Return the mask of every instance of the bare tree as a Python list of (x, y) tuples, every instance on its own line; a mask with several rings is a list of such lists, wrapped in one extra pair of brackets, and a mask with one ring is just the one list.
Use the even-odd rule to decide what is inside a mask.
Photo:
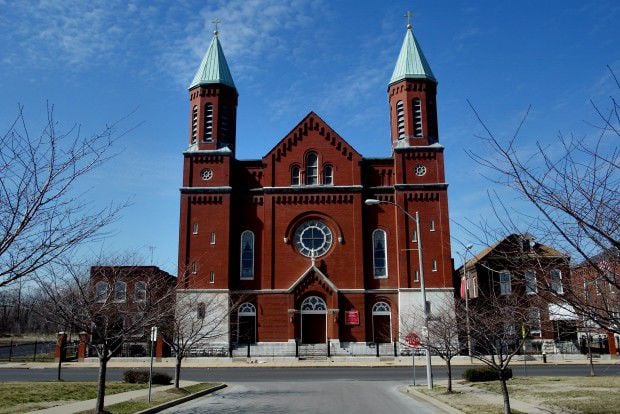
[(176, 295), (176, 306), (171, 309), (170, 317), (171, 321), (170, 328), (162, 337), (164, 342), (170, 347), (175, 356), (175, 377), (174, 381), (175, 387), (179, 388), (181, 369), (183, 359), (194, 352), (207, 347), (213, 342), (220, 343), (229, 342), (230, 315), (237, 310), (240, 301), (230, 299), (228, 294), (203, 294), (192, 291), (186, 291), (178, 288)]
[[(52, 322), (59, 326), (63, 326), (75, 333), (83, 332), (88, 334), (99, 361), (98, 388), (96, 412), (103, 414), (107, 364), (112, 357), (128, 339), (144, 338), (150, 327), (161, 323), (167, 314), (170, 303), (174, 298), (170, 277), (154, 267), (112, 266), (95, 267), (91, 273), (88, 265), (64, 261), (61, 265), (47, 268), (45, 274), (38, 277), (37, 284), (49, 300), (44, 315)], [(141, 271), (139, 280), (143, 283), (133, 292), (127, 292), (126, 287), (133, 271)]]
[(7, 285), (42, 268), (80, 244), (102, 235), (102, 230), (115, 219), (122, 207), (113, 205), (103, 208), (93, 208), (79, 190), (80, 181), (110, 158), (112, 145), (117, 137), (117, 124), (106, 126), (101, 131), (84, 137), (78, 124), (62, 132), (54, 116), (53, 107), (48, 107), (45, 128), (38, 134), (31, 133), (21, 105), (16, 119), (0, 137), (0, 287)]
[[(464, 311), (458, 303), (451, 299), (447, 299), (437, 304), (434, 304), (428, 323), (428, 335), (421, 335), (421, 344), (422, 348), (430, 349), (431, 353), (437, 355), (445, 361), (448, 371), (448, 385), (447, 392), (452, 393), (452, 359), (466, 349), (467, 345), (459, 340), (464, 320)], [(402, 323), (407, 332), (413, 332), (415, 328), (424, 329), (424, 318), (423, 313), (419, 312), (405, 315), (402, 315), (403, 319)]]
[(511, 414), (510, 401), (507, 385), (509, 366), (513, 358), (522, 348), (526, 336), (522, 332), (529, 324), (527, 309), (528, 304), (524, 302), (522, 297), (515, 295), (497, 296), (493, 291), (488, 294), (480, 296), (469, 305), (470, 333), (472, 340), (472, 356), (482, 362), (496, 372), (501, 383), (505, 414)]
[[(527, 117), (527, 112), (512, 137), (503, 139), (495, 134), (486, 124), (470, 102), (471, 107), (486, 134), (479, 138), (490, 147), (490, 153), (469, 151), (469, 155), (477, 162), (487, 168), (489, 179), (515, 192), (532, 209), (512, 208), (503, 203), (499, 197), (492, 197), (493, 207), (505, 234), (523, 232), (517, 223), (527, 223), (527, 231), (534, 234), (537, 240), (573, 256), (573, 261), (588, 269), (587, 281), (606, 287), (600, 290), (601, 300), (589, 300), (587, 290), (583, 286), (584, 278), (574, 282), (568, 278), (564, 289), (557, 290), (550, 283), (540, 286), (557, 297), (560, 303), (567, 303), (566, 310), (573, 310), (584, 318), (609, 331), (620, 333), (620, 305), (617, 293), (620, 288), (619, 266), (620, 232), (620, 156), (618, 149), (620, 134), (620, 105), (614, 96), (620, 89), (620, 85), (613, 71), (609, 68), (615, 91), (610, 92), (610, 105), (605, 109), (591, 100), (595, 121), (589, 122), (594, 132), (592, 138), (561, 135), (551, 143), (537, 142), (535, 150), (529, 152), (519, 143), (519, 132)], [(601, 260), (601, 255), (611, 256)]]

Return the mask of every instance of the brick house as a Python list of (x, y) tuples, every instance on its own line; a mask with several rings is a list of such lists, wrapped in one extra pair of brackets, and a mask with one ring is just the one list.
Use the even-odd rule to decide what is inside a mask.
[[(178, 295), (194, 295), (207, 299), (216, 294), (226, 298), (243, 298), (244, 303), (230, 314), (228, 334), (219, 341), (232, 344), (252, 343), (255, 348), (274, 355), (293, 344), (330, 344), (333, 354), (370, 352), (375, 343), (393, 344), (407, 332), (400, 332), (400, 316), (411, 309), (422, 309), (417, 248), (420, 237), (424, 245), (423, 269), (430, 303), (453, 297), (447, 189), (444, 172), (444, 147), (439, 143), (436, 102), (437, 82), (409, 24), (391, 79), (386, 80), (391, 136), (383, 138), (392, 155), (385, 158), (365, 158), (317, 114), (309, 111), (282, 139), (273, 138), (273, 148), (259, 159), (239, 160), (235, 156), (238, 93), (216, 32), (189, 89), (189, 136), (183, 156), (183, 184), (181, 188), (179, 246)], [(410, 214), (420, 214), (421, 234), (417, 236), (415, 223), (390, 202), (397, 204)], [(383, 202), (379, 205), (364, 205), (368, 198)]]
[(484, 306), (485, 298), (491, 297), (502, 298), (516, 297), (520, 306), (524, 306), (528, 321), (526, 351), (533, 352), (575, 352), (577, 348), (577, 317), (568, 305), (556, 299), (549, 293), (550, 289), (562, 296), (570, 275), (570, 261), (569, 257), (553, 248), (536, 242), (530, 234), (511, 234), (475, 255), (455, 271), (455, 283), (461, 283), (459, 298), (464, 301), (468, 291), (470, 305)]

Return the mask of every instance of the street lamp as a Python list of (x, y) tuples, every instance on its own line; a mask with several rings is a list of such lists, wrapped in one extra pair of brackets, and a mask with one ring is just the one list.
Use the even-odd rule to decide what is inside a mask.
[(465, 246), (465, 252), (463, 258), (463, 269), (465, 281), (465, 299), (466, 321), (466, 328), (467, 340), (468, 354), (470, 358), (470, 362), (472, 362), (472, 348), (470, 328), (469, 307), (469, 275), (467, 267), (467, 254), (473, 247), (472, 243)]
[(416, 223), (416, 231), (418, 247), (417, 249), (418, 253), (420, 284), (422, 296), (424, 313), (424, 321), (427, 345), (426, 354), (426, 363), (427, 385), (428, 390), (433, 388), (432, 368), (431, 363), (430, 345), (429, 320), (429, 310), (427, 304), (422, 257), (422, 242), (420, 228), (419, 214), (416, 210), (415, 217), (410, 214), (401, 206), (393, 202), (374, 199), (366, 199), (365, 204), (369, 206), (384, 204), (389, 204), (394, 206), (401, 210), (407, 217)]

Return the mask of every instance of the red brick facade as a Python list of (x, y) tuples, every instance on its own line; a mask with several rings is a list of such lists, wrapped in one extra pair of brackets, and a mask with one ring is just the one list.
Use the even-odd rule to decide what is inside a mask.
[[(404, 295), (419, 295), (417, 239), (414, 223), (392, 204), (364, 205), (367, 198), (396, 203), (413, 215), (420, 214), (426, 288), (452, 297), (452, 270), (447, 193), (444, 170), (444, 148), (438, 143), (436, 99), (436, 81), (427, 79), (404, 79), (387, 87), (393, 137), (384, 139), (393, 150), (391, 158), (364, 158), (317, 114), (310, 112), (260, 160), (237, 160), (234, 156), (237, 91), (229, 86), (217, 84), (198, 85), (190, 89), (190, 114), (189, 149), (183, 153), (184, 175), (181, 194), (179, 265), (179, 288), (198, 292), (231, 294), (253, 304), (256, 310), (256, 330), (252, 342), (321, 342), (327, 339), (343, 342), (392, 342), (399, 337), (399, 302)], [(299, 253), (297, 234), (310, 221), (326, 226), (331, 234), (331, 246), (313, 259)], [(377, 274), (386, 273), (386, 277), (375, 277), (373, 233), (377, 229), (385, 231), (386, 270), (378, 269)], [(241, 236), (247, 230), (254, 234), (252, 273), (246, 256), (246, 276), (242, 278)], [(302, 301), (315, 295), (324, 300), (327, 310), (313, 314), (300, 312)], [(422, 135), (414, 132), (413, 98), (421, 99)], [(405, 137), (398, 139), (396, 104), (403, 106)], [(345, 320), (346, 311), (358, 311), (360, 324), (349, 325)], [(391, 315), (379, 312), (373, 317), (373, 308), (378, 302), (387, 302)], [(237, 343), (237, 315), (232, 314), (230, 340)], [(222, 111), (226, 112), (227, 136), (221, 137)], [(204, 142), (205, 122), (211, 122), (209, 140)], [(204, 115), (208, 104), (214, 106), (212, 117)], [(382, 268), (381, 252), (378, 248), (378, 268)], [(307, 231), (305, 240), (309, 243), (313, 233)], [(325, 335), (319, 332), (325, 323)], [(294, 178), (296, 167), (299, 183)]]

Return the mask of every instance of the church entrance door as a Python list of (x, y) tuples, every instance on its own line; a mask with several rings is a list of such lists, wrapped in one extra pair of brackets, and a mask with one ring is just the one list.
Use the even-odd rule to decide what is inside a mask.
[(315, 296), (310, 296), (304, 300), (301, 306), (301, 340), (302, 344), (309, 344), (326, 343), (327, 320), (326, 318), (327, 308), (325, 302), (322, 298)]

